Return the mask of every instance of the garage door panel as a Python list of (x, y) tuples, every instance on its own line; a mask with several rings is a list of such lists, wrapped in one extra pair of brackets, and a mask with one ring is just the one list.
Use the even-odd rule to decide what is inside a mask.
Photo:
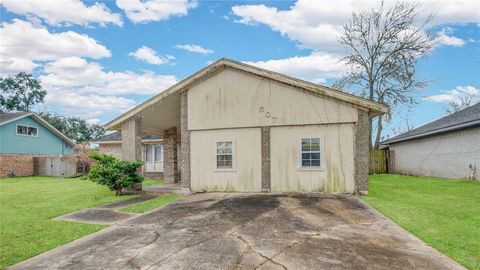
[[(353, 192), (354, 187), (353, 136), (353, 124), (340, 124), (336, 125), (282, 127), (271, 127), (270, 157), (271, 171), (271, 188), (272, 192)], [(320, 138), (320, 168), (314, 168), (302, 167), (301, 160), (302, 150), (302, 138)], [(305, 155), (310, 157), (318, 155)]]
[[(201, 131), (191, 131), (190, 135), (191, 143), (191, 188), (193, 192), (212, 191), (218, 191), (261, 192), (261, 132), (260, 128), (243, 128), (241, 129), (205, 130)], [(216, 143), (223, 141), (233, 141), (233, 169), (217, 169), (216, 164), (217, 160), (216, 147)]]

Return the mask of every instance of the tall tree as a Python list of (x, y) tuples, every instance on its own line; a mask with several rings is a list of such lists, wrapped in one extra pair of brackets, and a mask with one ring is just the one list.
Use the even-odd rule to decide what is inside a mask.
[(105, 130), (101, 125), (95, 124), (89, 124), (85, 120), (78, 117), (68, 117), (48, 112), (42, 112), (38, 114), (40, 114), (44, 120), (45, 120), (68, 137), (78, 143), (87, 142), (105, 134)]
[(1, 112), (6, 112), (14, 110), (23, 111), (30, 111), (35, 104), (42, 103), (47, 92), (41, 88), (40, 80), (33, 78), (32, 74), (21, 72), (13, 76), (9, 76), (4, 78), (0, 78), (0, 108)]
[[(339, 42), (347, 47), (349, 51), (348, 55), (343, 59), (348, 71), (342, 79), (337, 82), (335, 86), (341, 89), (350, 86), (356, 86), (362, 96), (371, 100), (387, 104), (392, 111), (398, 105), (412, 105), (416, 103), (411, 92), (426, 86), (426, 81), (415, 78), (416, 69), (415, 69), (418, 59), (428, 54), (436, 43), (426, 27), (433, 17), (429, 16), (424, 22), (418, 22), (420, 11), (420, 4), (415, 2), (397, 2), (392, 7), (387, 9), (382, 2), (378, 8), (359, 12), (354, 12), (350, 21), (343, 28)], [(379, 116), (376, 123), (376, 135), (373, 147), (377, 149), (381, 139), (383, 117)], [(374, 131), (371, 119), (370, 124), (370, 132)]]

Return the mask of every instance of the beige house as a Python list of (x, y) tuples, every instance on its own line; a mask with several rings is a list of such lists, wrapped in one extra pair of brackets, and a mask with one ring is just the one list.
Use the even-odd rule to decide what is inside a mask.
[(162, 137), (163, 176), (167, 182), (179, 182), (185, 191), (199, 192), (208, 191), (268, 192), (368, 192), (368, 119), (387, 112), (385, 105), (363, 99), (353, 95), (227, 59), (221, 59), (215, 62), (108, 123), (107, 129), (121, 132), (121, 154), (125, 160), (145, 160), (146, 151), (143, 136), (148, 135)]

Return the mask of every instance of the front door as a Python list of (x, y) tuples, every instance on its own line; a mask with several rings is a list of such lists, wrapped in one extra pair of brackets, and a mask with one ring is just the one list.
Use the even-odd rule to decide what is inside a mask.
[(148, 172), (163, 172), (163, 145), (161, 144), (148, 144), (144, 146), (145, 150), (145, 171)]

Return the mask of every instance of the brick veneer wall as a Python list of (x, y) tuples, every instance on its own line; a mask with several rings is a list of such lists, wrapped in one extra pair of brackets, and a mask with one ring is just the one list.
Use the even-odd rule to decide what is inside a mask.
[(180, 180), (180, 174), (178, 170), (177, 161), (177, 135), (176, 128), (172, 128), (165, 131), (164, 138), (164, 178), (166, 183), (178, 183)]
[(117, 143), (101, 144), (99, 144), (99, 151), (106, 154), (112, 155), (117, 158), (122, 159), (123, 157), (122, 146), (121, 142)]
[(0, 154), (0, 177), (8, 177), (14, 169), (17, 176), (31, 176), (34, 174), (34, 170), (33, 155), (23, 154)]

